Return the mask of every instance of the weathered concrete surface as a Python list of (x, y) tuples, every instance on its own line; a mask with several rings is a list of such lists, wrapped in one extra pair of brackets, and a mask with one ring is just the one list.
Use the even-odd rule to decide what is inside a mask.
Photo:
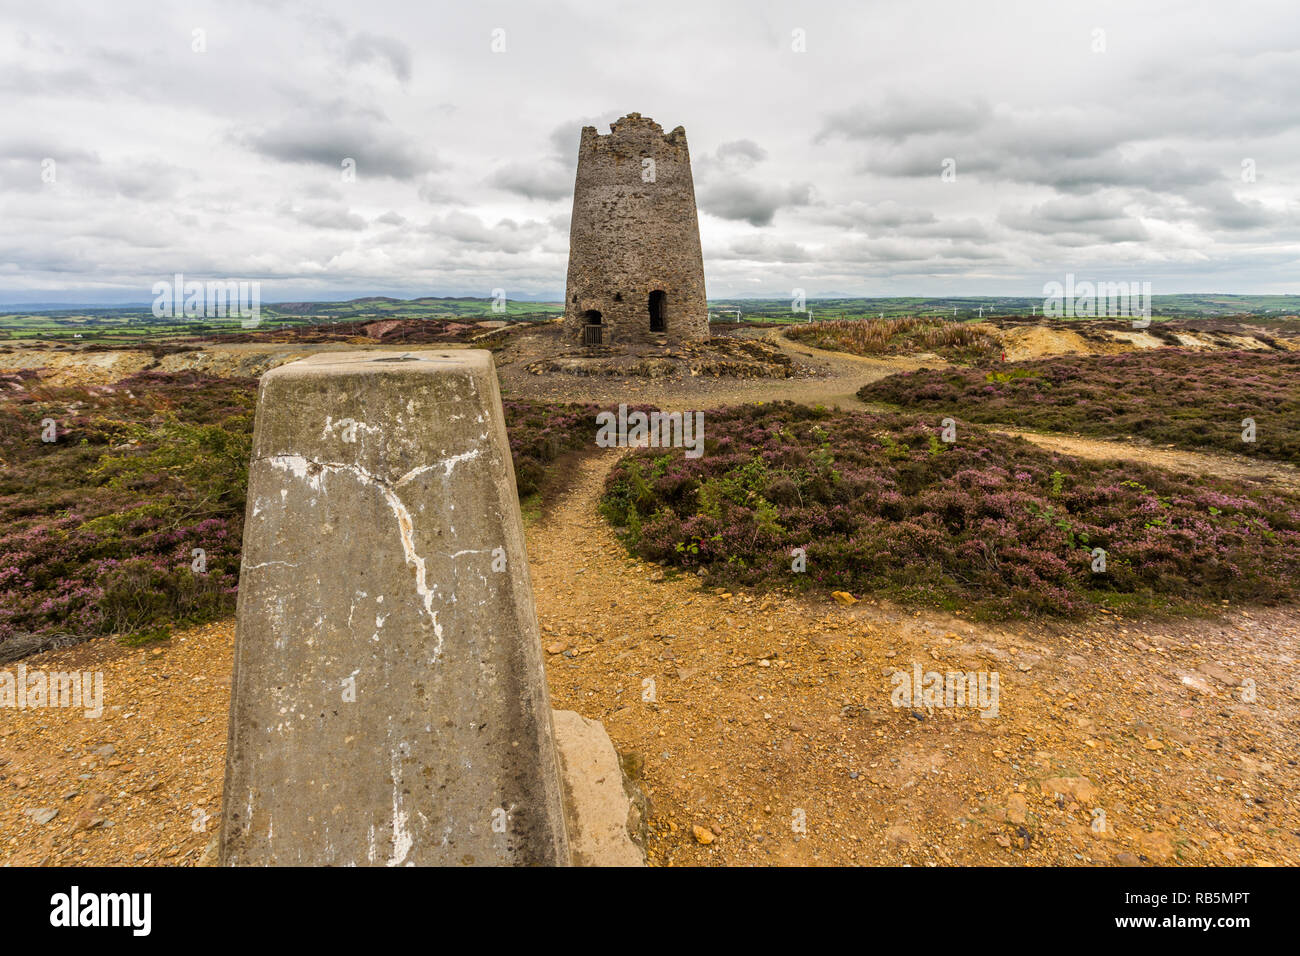
[(492, 359), (487, 351), (321, 353), (262, 376), (254, 435), (239, 603), (221, 846), (222, 864), (317, 865), (566, 864), (570, 860), (556, 753), (514, 478)]
[(632, 782), (626, 780), (616, 750), (600, 722), (583, 717), (575, 711), (553, 711), (553, 720), (564, 785), (573, 864), (583, 866), (646, 866), (645, 843), (646, 800)]

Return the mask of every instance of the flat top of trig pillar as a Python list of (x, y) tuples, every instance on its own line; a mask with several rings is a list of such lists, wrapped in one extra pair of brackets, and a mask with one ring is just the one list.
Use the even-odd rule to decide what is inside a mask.
[(262, 377), (313, 377), (322, 375), (371, 374), (390, 372), (433, 374), (459, 368), (468, 371), (478, 371), (495, 368), (490, 351), (481, 349), (423, 350), (394, 350), (372, 349), (361, 351), (343, 351), (320, 352), (270, 370)]

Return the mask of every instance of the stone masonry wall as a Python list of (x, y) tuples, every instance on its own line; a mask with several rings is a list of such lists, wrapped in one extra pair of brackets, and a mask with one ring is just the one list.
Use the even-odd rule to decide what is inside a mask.
[[(593, 126), (582, 129), (574, 197), (564, 325), (568, 341), (581, 345), (588, 310), (600, 311), (603, 345), (638, 342), (702, 340), (709, 336), (701, 249), (693, 183), (685, 132), (680, 126), (667, 134), (652, 120), (632, 112), (611, 125), (611, 134), (601, 136)], [(665, 292), (664, 332), (651, 332), (649, 298), (654, 289)], [(643, 181), (644, 158), (654, 159), (654, 181)]]

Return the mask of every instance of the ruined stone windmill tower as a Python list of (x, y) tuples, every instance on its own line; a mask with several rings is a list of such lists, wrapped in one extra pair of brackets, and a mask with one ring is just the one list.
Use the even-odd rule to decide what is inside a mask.
[(709, 338), (701, 248), (693, 183), (685, 132), (680, 126), (667, 134), (653, 120), (632, 112), (611, 125), (611, 134), (599, 135), (594, 127), (582, 128), (572, 216), (564, 323), (565, 338), (576, 345), (604, 345), (667, 340), (671, 343)]

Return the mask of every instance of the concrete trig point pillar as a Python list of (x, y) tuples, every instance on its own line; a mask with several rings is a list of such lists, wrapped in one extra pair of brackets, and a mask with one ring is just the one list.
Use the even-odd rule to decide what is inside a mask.
[(485, 350), (323, 353), (270, 371), (261, 379), (249, 481), (221, 839), (223, 865), (329, 865), (568, 864), (570, 859), (552, 724), (510, 454), (492, 358)]

